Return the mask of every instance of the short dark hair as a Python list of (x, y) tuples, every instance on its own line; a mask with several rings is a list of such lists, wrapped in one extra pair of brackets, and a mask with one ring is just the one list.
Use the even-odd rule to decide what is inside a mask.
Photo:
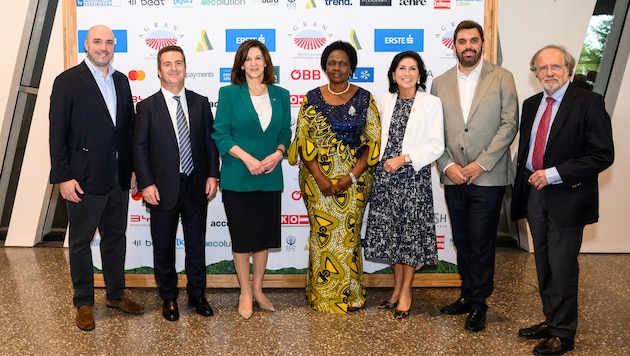
[(357, 66), (358, 62), (357, 53), (354, 47), (350, 43), (339, 40), (332, 43), (326, 47), (322, 53), (320, 61), (321, 67), (325, 72), (328, 58), (331, 53), (336, 50), (341, 50), (345, 52), (349, 58), (351, 69), (351, 75), (353, 74)]
[(419, 82), (416, 83), (416, 90), (421, 87), (423, 91), (427, 89), (426, 88), (427, 72), (424, 64), (419, 54), (413, 51), (404, 51), (395, 55), (390, 65), (389, 69), (387, 73), (389, 85), (389, 92), (394, 93), (398, 92), (398, 85), (394, 80), (393, 76), (398, 66), (403, 59), (407, 58), (411, 58), (417, 62), (419, 73)]
[(454, 32), (454, 41), (456, 41), (458, 32), (465, 29), (477, 29), (479, 32), (481, 39), (482, 43), (483, 42), (485, 41), (484, 36), (484, 32), (482, 26), (478, 23), (474, 21), (470, 20), (464, 20), (459, 23), (456, 28)]
[(186, 58), (183, 50), (181, 47), (174, 45), (170, 45), (172, 46), (166, 46), (159, 50), (159, 51), (157, 55), (157, 59), (158, 69), (160, 68), (161, 64), (161, 56), (163, 53), (170, 52), (178, 52), (182, 54), (184, 65), (186, 65)]
[(262, 82), (264, 84), (273, 84), (275, 81), (275, 76), (274, 69), (270, 53), (266, 46), (261, 42), (253, 39), (244, 41), (239, 47), (235, 55), (230, 80), (234, 84), (241, 84), (246, 81), (245, 71), (241, 68), (245, 62), (249, 51), (252, 48), (256, 48), (260, 49), (265, 60), (265, 65)]

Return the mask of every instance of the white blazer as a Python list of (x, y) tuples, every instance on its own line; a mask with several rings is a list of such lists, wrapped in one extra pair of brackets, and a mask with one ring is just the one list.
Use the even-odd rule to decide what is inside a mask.
[[(412, 161), (412, 166), (416, 172), (428, 164), (432, 163), (443, 154), (445, 146), (444, 139), (444, 125), (442, 104), (439, 98), (426, 92), (418, 90), (416, 94), (404, 135), (402, 145), (402, 155), (408, 154)], [(381, 134), (381, 145), (380, 158), (382, 158), (386, 147), (389, 136), (389, 130), (394, 109), (398, 94), (396, 93), (387, 93), (381, 98), (380, 113), (382, 127)]]

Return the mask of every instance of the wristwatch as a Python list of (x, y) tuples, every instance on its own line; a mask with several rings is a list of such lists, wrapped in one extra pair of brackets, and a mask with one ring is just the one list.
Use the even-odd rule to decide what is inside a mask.
[(407, 154), (405, 154), (404, 157), (404, 163), (406, 164), (410, 164), (412, 162), (410, 156)]

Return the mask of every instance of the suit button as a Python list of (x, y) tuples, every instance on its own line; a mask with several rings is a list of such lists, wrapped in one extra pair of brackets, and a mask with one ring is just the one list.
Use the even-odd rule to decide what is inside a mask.
[(468, 132), (468, 128), (467, 128), (463, 131)]

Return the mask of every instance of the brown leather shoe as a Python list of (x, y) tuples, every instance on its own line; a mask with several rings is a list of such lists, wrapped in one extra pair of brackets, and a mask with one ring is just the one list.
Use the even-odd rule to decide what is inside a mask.
[(134, 302), (124, 295), (121, 300), (107, 300), (106, 306), (110, 308), (116, 308), (126, 313), (137, 315), (144, 314), (144, 307)]
[(75, 321), (78, 328), (85, 331), (90, 331), (95, 329), (95, 323), (92, 312), (91, 307), (92, 306), (84, 305), (79, 307), (77, 311)]

